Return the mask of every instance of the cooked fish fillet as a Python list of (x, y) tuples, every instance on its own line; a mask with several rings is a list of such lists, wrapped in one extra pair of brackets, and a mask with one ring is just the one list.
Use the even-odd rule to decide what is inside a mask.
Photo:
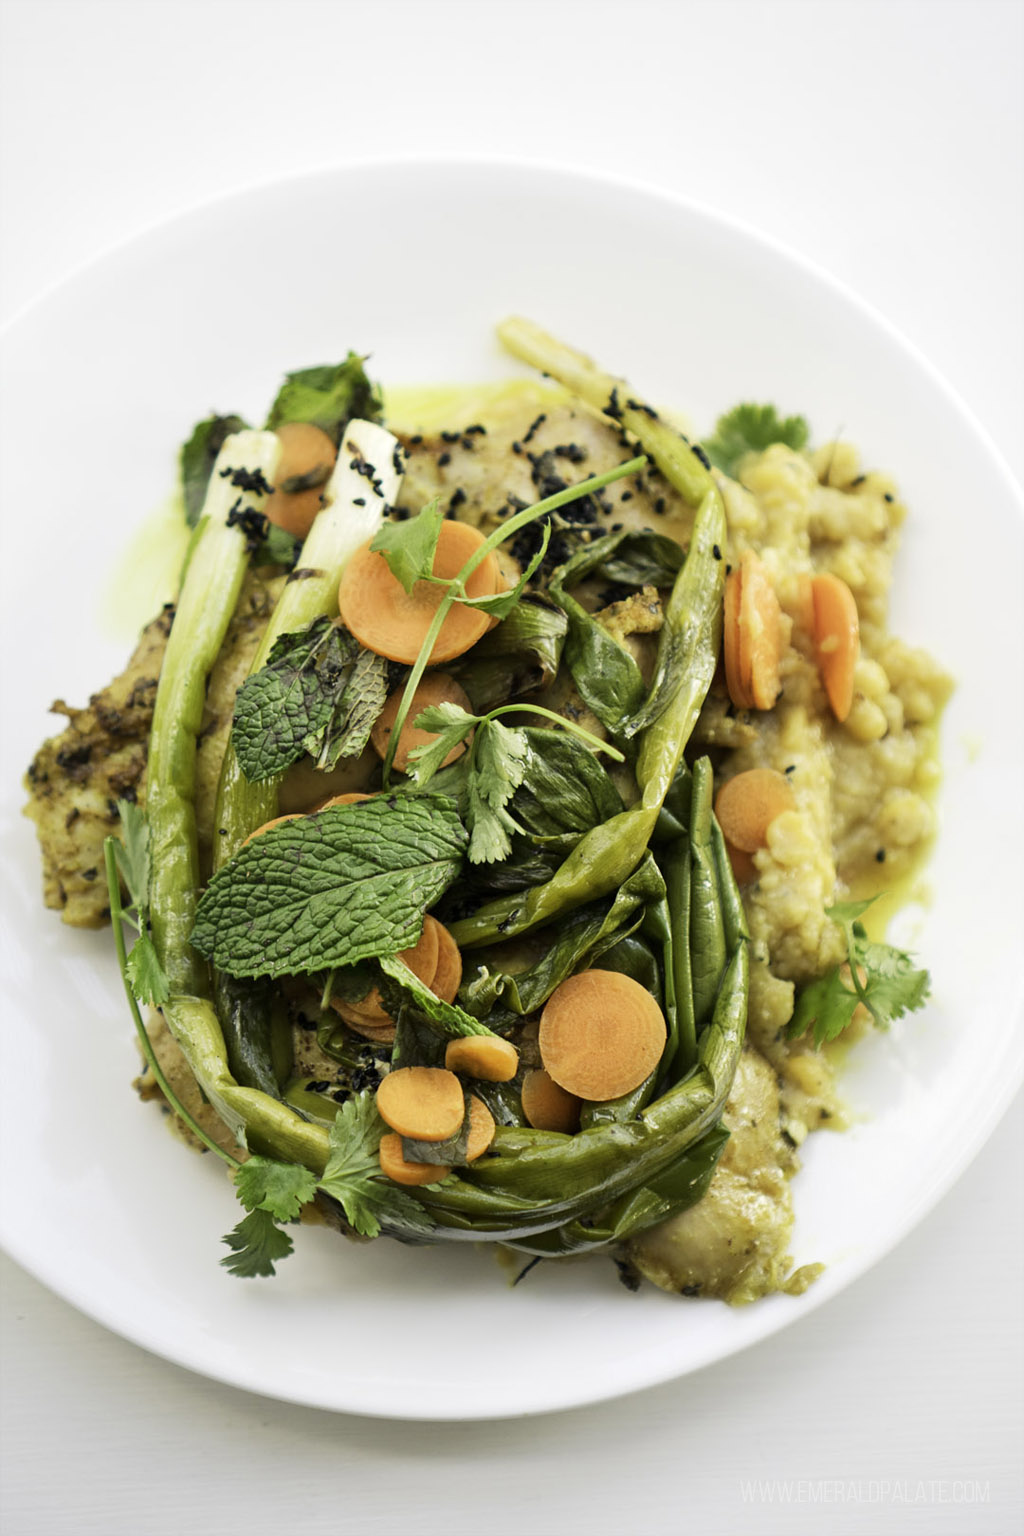
[[(169, 605), (147, 626), (124, 671), (79, 709), (57, 700), (52, 711), (68, 716), (68, 728), (40, 746), (24, 779), (30, 797), (24, 812), (35, 822), (42, 856), (44, 902), (72, 926), (99, 927), (109, 920), (103, 849), (104, 838), (118, 825), (117, 800), (144, 802), (146, 754), (158, 679), (175, 610)], [(211, 841), (214, 797), (237, 688), (248, 670), (279, 589), (281, 579), (268, 583), (252, 572), (247, 577), (223, 647), (210, 679), (200, 742), (197, 771), (197, 817), (201, 847), (207, 850)]]

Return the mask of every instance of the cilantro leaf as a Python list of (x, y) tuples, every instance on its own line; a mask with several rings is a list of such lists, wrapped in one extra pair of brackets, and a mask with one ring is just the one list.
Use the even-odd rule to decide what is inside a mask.
[(269, 1211), (257, 1208), (239, 1222), (237, 1226), (221, 1240), (234, 1251), (220, 1261), (232, 1274), (244, 1278), (268, 1277), (275, 1274), (275, 1264), (293, 1252), (293, 1240), (277, 1223)]
[(844, 966), (837, 966), (801, 991), (786, 1031), (788, 1038), (797, 1038), (813, 1027), (815, 1047), (835, 1039), (850, 1025), (859, 1004), (866, 1006), (876, 1026), (885, 1029), (896, 1019), (923, 1006), (931, 990), (928, 970), (915, 968), (910, 954), (890, 945), (871, 941), (859, 919), (872, 902), (868, 901), (838, 903), (826, 909), (827, 915), (843, 929), (847, 944), (848, 959)]
[(702, 444), (713, 465), (728, 475), (735, 476), (740, 461), (746, 453), (763, 451), (774, 443), (782, 443), (799, 452), (807, 445), (809, 430), (805, 418), (798, 415), (780, 418), (774, 406), (767, 404), (742, 403), (718, 418), (714, 435)]
[(115, 856), (119, 872), (127, 889), (131, 905), (137, 908), (145, 907), (148, 901), (149, 875), (149, 833), (148, 824), (144, 811), (136, 803), (121, 799), (117, 806), (123, 840), (115, 844)]
[(121, 916), (136, 929), (137, 937), (125, 961), (124, 975), (136, 998), (155, 1007), (161, 1007), (169, 993), (169, 983), (149, 934), (149, 887), (150, 875), (149, 826), (144, 812), (136, 803), (121, 799), (117, 805), (122, 835), (121, 840), (111, 839), (117, 871), (129, 894), (129, 905), (121, 910)]
[(240, 1166), (235, 1178), (236, 1193), (247, 1211), (252, 1212), (258, 1209), (269, 1212), (277, 1222), (291, 1221), (298, 1217), (301, 1207), (312, 1200), (316, 1190), (317, 1179), (305, 1166), (254, 1155)]
[(169, 983), (148, 932), (143, 932), (137, 938), (128, 955), (126, 963), (126, 976), (138, 1000), (157, 1008), (162, 1007), (169, 994)]
[(377, 796), (356, 806), (341, 805), (273, 827), (246, 845), (214, 875), (199, 903), (190, 942), (220, 970), (237, 977), (304, 975), (404, 949), (418, 938), (423, 912), (434, 906), (459, 873), (467, 837), (453, 802), (444, 796), (426, 795)]
[(457, 600), (465, 606), (477, 608), (500, 620), (505, 620), (517, 606), (527, 585), (544, 559), (551, 536), (551, 521), (543, 522), (541, 543), (513, 588), (507, 591), (471, 598), (462, 596)]
[(380, 419), (382, 406), (379, 392), (367, 377), (363, 367), (365, 358), (351, 352), (340, 364), (313, 367), (287, 374), (269, 414), (266, 427), (271, 431), (286, 422), (308, 422), (320, 427), (339, 445), (346, 423), (353, 418), (375, 421)]
[(383, 1175), (379, 1165), (379, 1145), (386, 1128), (376, 1108), (373, 1094), (365, 1090), (348, 1099), (342, 1106), (330, 1130), (330, 1155), (319, 1187), (342, 1205), (347, 1220), (354, 1230), (367, 1237), (377, 1237), (383, 1228), (393, 1226), (404, 1232), (428, 1236), (435, 1226), (421, 1205)]
[(321, 617), (306, 628), (277, 637), (264, 667), (244, 681), (236, 696), (232, 739), (240, 766), (250, 782), (265, 782), (276, 777), (305, 753), (323, 757), (317, 766), (333, 766), (341, 756), (355, 756), (362, 751), (388, 693), (386, 660), (362, 649), (345, 628)]
[(410, 776), (418, 786), (424, 787), (442, 766), (450, 751), (461, 743), (479, 723), (481, 718), (466, 711), (456, 703), (448, 701), (430, 706), (417, 715), (413, 723), (419, 729), (436, 734), (436, 739), (413, 749), (409, 754), (408, 769)]
[(471, 863), (495, 862), (507, 858), (511, 850), (510, 834), (522, 830), (506, 808), (515, 791), (523, 783), (530, 754), (529, 741), (522, 730), (510, 729), (493, 718), (482, 723), (474, 739), (472, 758), (472, 771), (469, 776), (467, 822), (470, 833), (468, 856)]
[(393, 576), (401, 583), (407, 593), (411, 593), (416, 581), (432, 576), (433, 563), (441, 528), (445, 518), (439, 499), (435, 498), (423, 508), (418, 515), (403, 522), (385, 522), (372, 541), (370, 549), (383, 555)]

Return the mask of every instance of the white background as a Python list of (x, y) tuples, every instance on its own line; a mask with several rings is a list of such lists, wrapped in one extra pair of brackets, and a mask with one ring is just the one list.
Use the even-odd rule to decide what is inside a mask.
[[(637, 177), (739, 217), (801, 251), (875, 304), (930, 357), (979, 416), (1019, 477), (1024, 473), (1024, 104), (1024, 8), (997, 0), (791, 3), (552, 0), (329, 3), (10, 0), (2, 4), (0, 319), (112, 244), (201, 201), (243, 186), (356, 157), (430, 152), (520, 155)], [(615, 1532), (855, 1532), (1000, 1533), (1020, 1530), (1024, 1497), (1019, 1444), (1024, 1421), (1023, 1230), (1024, 1117), (1020, 1100), (957, 1186), (897, 1251), (846, 1293), (777, 1338), (688, 1379), (614, 1403), (535, 1420), (444, 1427), (362, 1420), (281, 1405), (201, 1380), (105, 1333), (4, 1260), (0, 1515), (9, 1536), (61, 1533), (350, 1532)], [(1020, 658), (1001, 658), (995, 646), (1018, 696)], [(747, 1481), (790, 1484), (784, 1489), (745, 1491)]]

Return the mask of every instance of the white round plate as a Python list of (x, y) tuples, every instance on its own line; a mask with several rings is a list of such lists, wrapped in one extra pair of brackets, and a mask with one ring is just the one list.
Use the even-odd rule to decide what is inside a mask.
[[(596, 1401), (686, 1373), (743, 1348), (807, 1314), (875, 1262), (931, 1207), (989, 1134), (1021, 1077), (1020, 991), (1022, 714), (1013, 692), (1022, 637), (1019, 579), (1024, 531), (1018, 491), (982, 431), (933, 371), (875, 314), (802, 261), (727, 221), (647, 189), (557, 170), (508, 164), (424, 163), (358, 165), (248, 192), (194, 212), (107, 256), (30, 307), (7, 332), (3, 376), (2, 843), (3, 893), (2, 1239), (15, 1258), (73, 1304), (119, 1333), (198, 1372), (285, 1400), (375, 1415), (439, 1420), (517, 1415)], [(959, 682), (945, 721), (941, 837), (929, 872), (935, 899), (918, 915), (912, 940), (934, 975), (929, 1009), (857, 1047), (844, 1082), (859, 1121), (849, 1134), (812, 1137), (796, 1184), (795, 1260), (826, 1262), (825, 1276), (801, 1299), (777, 1296), (743, 1310), (623, 1289), (609, 1261), (540, 1265), (514, 1290), (491, 1251), (348, 1244), (323, 1229), (297, 1230), (296, 1251), (272, 1281), (240, 1282), (219, 1266), (219, 1236), (236, 1222), (236, 1202), (218, 1164), (188, 1156), (130, 1090), (137, 1055), (108, 934), (73, 931), (41, 907), (34, 830), (20, 815), (22, 773), (39, 741), (59, 727), (46, 708), (56, 696), (80, 703), (122, 665), (128, 649), (112, 618), (139, 605), (131, 588), (112, 598), (110, 579), (135, 531), (172, 486), (178, 443), (211, 407), (261, 417), (285, 370), (335, 359), (349, 347), (372, 353), (371, 372), (388, 383), (476, 381), (515, 371), (493, 340), (494, 322), (514, 311), (534, 318), (709, 430), (718, 412), (747, 397), (806, 413), (819, 442), (842, 430), (873, 464), (895, 472), (910, 507), (894, 604), (894, 628), (939, 655)]]

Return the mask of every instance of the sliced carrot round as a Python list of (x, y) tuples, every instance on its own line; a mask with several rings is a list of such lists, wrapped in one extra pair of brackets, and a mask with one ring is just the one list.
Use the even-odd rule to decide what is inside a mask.
[(524, 1116), (531, 1127), (536, 1129), (571, 1134), (578, 1130), (581, 1105), (579, 1098), (567, 1092), (554, 1081), (548, 1072), (542, 1069), (535, 1069), (526, 1073), (523, 1084), (521, 1099)]
[(540, 1017), (539, 1044), (543, 1065), (555, 1082), (569, 1093), (586, 1100), (601, 1101), (616, 1098), (639, 1086), (657, 1065), (666, 1041), (666, 1020), (652, 995), (636, 981), (621, 973), (593, 969), (568, 978), (552, 993)]
[(788, 781), (784, 775), (772, 769), (756, 768), (739, 773), (722, 785), (715, 797), (715, 813), (726, 841), (736, 849), (749, 854), (766, 845), (768, 828), (777, 816), (794, 808), (794, 798)]
[(244, 841), (242, 847), (271, 829), (295, 819), (302, 819), (302, 813), (290, 813), (272, 819), (254, 830)]
[(448, 1069), (485, 1081), (498, 1082), (510, 1081), (515, 1077), (519, 1064), (519, 1053), (512, 1043), (497, 1036), (470, 1036), (450, 1041), (446, 1047), (445, 1064)]
[(759, 872), (750, 852), (738, 848), (725, 839), (726, 850), (737, 884), (741, 886), (752, 883), (757, 880)]
[(779, 692), (779, 671), (781, 655), (781, 608), (766, 569), (755, 553), (747, 550), (741, 558), (742, 580), (739, 610), (739, 665), (741, 678), (754, 707), (761, 710), (772, 709)]
[(466, 1147), (466, 1157), (468, 1161), (473, 1161), (485, 1153), (493, 1141), (496, 1129), (495, 1122), (488, 1107), (476, 1095), (469, 1095), (469, 1128)]
[(739, 709), (753, 708), (753, 701), (743, 682), (740, 672), (739, 645), (739, 620), (742, 583), (742, 568), (736, 568), (726, 577), (724, 597), (723, 648), (727, 688), (733, 705)]
[(449, 1166), (420, 1163), (405, 1160), (401, 1135), (387, 1132), (381, 1139), (379, 1149), (380, 1170), (394, 1182), (409, 1186), (425, 1185), (441, 1181), (452, 1171)]
[[(430, 985), (437, 968), (440, 924), (429, 915), (425, 916), (420, 936), (416, 944), (398, 954), (398, 958), (402, 960), (425, 985)], [(355, 1002), (349, 1002), (342, 999), (331, 999), (331, 1006), (348, 1022), (380, 1023), (391, 1022), (381, 1000), (378, 988), (372, 987), (365, 997)]]
[[(267, 499), (263, 510), (271, 522), (300, 538), (306, 537), (321, 507), (323, 489), (333, 469), (337, 454), (336, 446), (330, 436), (320, 428), (308, 423), (283, 423), (276, 432), (281, 446), (274, 491)], [(302, 488), (290, 491), (285, 487), (298, 481), (312, 482)]]
[(461, 953), (451, 933), (442, 925), (438, 923), (438, 960), (434, 976), (428, 984), (436, 996), (446, 1003), (454, 1002), (462, 981), (463, 965)]
[(454, 1136), (463, 1124), (465, 1109), (462, 1085), (452, 1072), (440, 1068), (406, 1067), (389, 1073), (377, 1088), (376, 1107), (385, 1123), (402, 1136), (427, 1141), (442, 1141)]
[[(339, 588), (339, 611), (346, 626), (363, 646), (393, 660), (408, 664), (415, 663), (446, 588), (431, 582), (418, 580), (408, 594), (389, 568), (383, 555), (370, 549), (370, 540), (354, 552), (345, 569)], [(448, 612), (428, 660), (433, 665), (455, 658), (471, 648), (489, 628), (489, 618), (484, 612), (455, 603)], [(485, 542), (483, 534), (466, 524), (446, 519), (441, 528), (432, 569), (434, 575), (447, 581), (456, 576), (473, 553)], [(469, 597), (490, 595), (502, 590), (500, 573), (493, 551), (488, 554), (465, 583)]]
[(852, 707), (855, 669), (859, 655), (859, 618), (855, 599), (848, 585), (840, 578), (830, 573), (823, 573), (814, 577), (812, 584), (815, 641), (818, 667), (832, 711), (839, 723), (845, 721)]
[(397, 1032), (395, 1024), (387, 1019), (379, 1024), (364, 1021), (355, 1017), (344, 1016), (345, 1021), (352, 1033), (372, 1044), (376, 1045), (385, 1046), (394, 1044)]
[(349, 792), (328, 798), (315, 807), (316, 812), (340, 806), (362, 802), (374, 797), (366, 792)]
[[(448, 673), (434, 672), (426, 674), (415, 690), (396, 748), (393, 760), (395, 768), (401, 772), (406, 772), (411, 752), (436, 740), (438, 734), (418, 728), (414, 723), (420, 713), (429, 707), (445, 703), (454, 703), (471, 714), (472, 708), (468, 695)], [(390, 695), (371, 732), (371, 743), (381, 759), (385, 758), (395, 722), (404, 694), (404, 688), (398, 688)], [(448, 766), (466, 751), (464, 743), (458, 743), (446, 756), (442, 766)]]

